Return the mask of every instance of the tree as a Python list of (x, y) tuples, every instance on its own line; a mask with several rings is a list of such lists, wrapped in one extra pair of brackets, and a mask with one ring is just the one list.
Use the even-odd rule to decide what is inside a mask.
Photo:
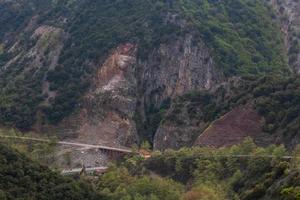
[(184, 200), (224, 200), (227, 198), (221, 192), (210, 186), (206, 185), (200, 185), (198, 186), (191, 189), (191, 190), (184, 194), (183, 199)]
[(291, 168), (296, 169), (300, 169), (300, 144), (298, 144), (294, 149), (292, 154), (291, 167)]

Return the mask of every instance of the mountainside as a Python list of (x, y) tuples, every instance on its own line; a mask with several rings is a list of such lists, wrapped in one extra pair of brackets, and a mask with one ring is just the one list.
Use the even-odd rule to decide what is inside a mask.
[(267, 2), (273, 7), (276, 13), (273, 17), (280, 22), (281, 29), (284, 34), (285, 46), (288, 57), (290, 68), (291, 70), (296, 72), (299, 73), (300, 71), (300, 3), (299, 1), (289, 0), (268, 0)]
[[(258, 147), (250, 140), (246, 140), (239, 144), (225, 148), (202, 148), (198, 147), (190, 148), (183, 148), (177, 151), (169, 150), (162, 153), (157, 153), (143, 163), (146, 168), (151, 170), (152, 172), (165, 178), (171, 178), (188, 186), (190, 189), (184, 196), (185, 200), (204, 199), (222, 200), (227, 199), (252, 200), (283, 200), (298, 199), (299, 191), (299, 171), (298, 164), (299, 160), (292, 156), (291, 159), (285, 159), (281, 156), (286, 153), (284, 147), (272, 145), (265, 148)], [(298, 156), (298, 150), (292, 154)]]
[(157, 0), (147, 1), (128, 0), (114, 1), (102, 1), (84, 0), (69, 1), (25, 0), (11, 1), (1, 0), (0, 57), (0, 84), (1, 88), (0, 111), (0, 119), (2, 124), (15, 126), (23, 130), (34, 129), (41, 132), (59, 132), (59, 135), (93, 139), (95, 135), (103, 135), (104, 140), (125, 144), (130, 144), (141, 138), (153, 138), (161, 116), (157, 114), (160, 108), (167, 109), (171, 99), (194, 90), (208, 89), (232, 76), (252, 74), (258, 75), (268, 72), (286, 73), (287, 69), (284, 54), (284, 42), (279, 27), (271, 17), (274, 13), (260, 1), (239, 0), (217, 1), (161, 1)]
[(161, 150), (168, 148), (180, 148), (185, 146), (200, 145), (205, 145), (218, 147), (237, 144), (247, 137), (252, 137), (259, 144), (264, 145), (272, 143), (285, 143), (289, 148), (293, 147), (299, 143), (299, 129), (300, 103), (299, 92), (300, 86), (299, 77), (285, 77), (272, 75), (259, 78), (253, 77), (246, 77), (239, 79), (235, 79), (219, 86), (209, 92), (203, 91), (190, 93), (175, 99), (160, 126), (154, 140), (154, 148)]
[(57, 199), (84, 200), (228, 200), (299, 200), (300, 193), (300, 0), (0, 0), (0, 200), (52, 200)]
[(91, 186), (81, 181), (77, 182), (69, 178), (63, 177), (55, 172), (53, 172), (46, 167), (33, 162), (21, 154), (1, 144), (0, 145), (0, 199), (3, 200), (23, 199), (42, 200), (69, 199), (76, 200), (88, 199), (91, 200), (101, 199), (100, 195), (95, 192)]

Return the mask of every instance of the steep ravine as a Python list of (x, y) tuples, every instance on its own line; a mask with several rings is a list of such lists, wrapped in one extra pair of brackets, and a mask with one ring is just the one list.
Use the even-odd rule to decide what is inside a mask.
[[(283, 41), (279, 29), (272, 20), (266, 7), (259, 1), (242, 0), (232, 1), (197, 1), (193, 0), (181, 1), (142, 1), (138, 0), (124, 1), (94, 1), (86, 0), (64, 1), (51, 1), (44, 5), (39, 1), (24, 0), (16, 2), (0, 0), (0, 15), (3, 22), (0, 32), (0, 124), (12, 126), (24, 131), (31, 130), (41, 133), (54, 134), (61, 138), (78, 140), (88, 143), (129, 146), (145, 139), (153, 142), (155, 148), (166, 147), (176, 148), (193, 144), (198, 135), (206, 128), (208, 124), (199, 124), (197, 120), (187, 118), (190, 107), (184, 107), (182, 115), (177, 114), (173, 100), (186, 94), (209, 89), (218, 83), (235, 76), (264, 74), (270, 72), (280, 73), (285, 71), (285, 60), (282, 55)], [(183, 119), (171, 124), (164, 118), (171, 111)]]
[[(168, 108), (170, 100), (176, 97), (195, 90), (208, 89), (223, 79), (223, 75), (220, 69), (217, 69), (208, 49), (202, 42), (195, 42), (193, 34), (188, 34), (184, 37), (182, 37), (175, 41), (172, 41), (166, 44), (161, 44), (159, 48), (154, 50), (149, 54), (148, 59), (144, 62), (139, 63), (139, 72), (138, 77), (140, 77), (139, 91), (140, 101), (138, 105), (137, 112), (142, 119), (139, 119), (144, 125), (139, 131), (150, 140), (156, 143), (154, 136), (161, 133), (156, 133), (157, 130), (164, 113)], [(163, 135), (168, 133), (163, 132)]]

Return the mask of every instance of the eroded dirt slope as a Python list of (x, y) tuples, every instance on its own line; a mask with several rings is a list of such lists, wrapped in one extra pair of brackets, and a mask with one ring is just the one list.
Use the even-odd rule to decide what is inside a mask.
[(229, 112), (212, 123), (210, 125), (196, 140), (195, 145), (207, 146), (214, 147), (221, 147), (230, 146), (242, 142), (246, 137), (250, 137), (260, 144), (262, 144), (272, 136), (265, 134), (262, 129), (263, 123), (263, 119), (249, 104), (244, 106), (240, 106), (235, 108)]

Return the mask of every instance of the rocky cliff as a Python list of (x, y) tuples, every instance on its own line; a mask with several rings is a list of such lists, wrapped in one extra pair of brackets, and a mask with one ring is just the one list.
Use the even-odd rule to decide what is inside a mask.
[(146, 139), (154, 143), (155, 148), (178, 147), (190, 145), (209, 124), (226, 113), (216, 110), (212, 117), (206, 117), (207, 98), (218, 105), (227, 95), (214, 99), (211, 94), (202, 96), (197, 94), (210, 89), (220, 82), (226, 81), (234, 76), (251, 75), (259, 76), (269, 72), (284, 73), (286, 65), (283, 52), (283, 38), (266, 6), (257, 0), (215, 1), (176, 0), (168, 1), (153, 0), (149, 1), (131, 0), (109, 1), (79, 0), (46, 1), (34, 0), (10, 1), (0, 0), (0, 101), (0, 124), (16, 127), (24, 131), (33, 130), (40, 132), (54, 133), (63, 138), (78, 140), (91, 143), (105, 143), (115, 145), (130, 145)]
[(150, 53), (147, 60), (139, 63), (139, 68), (138, 75), (140, 78), (139, 93), (140, 97), (140, 101), (138, 106), (137, 113), (141, 117), (144, 124), (140, 131), (145, 133), (144, 134), (152, 141), (164, 111), (169, 108), (168, 102), (180, 95), (186, 94), (191, 91), (198, 90), (208, 89), (217, 83), (221, 81), (224, 77), (221, 70), (217, 68), (208, 48), (201, 41), (197, 41), (193, 35), (187, 34), (186, 36), (165, 44), (161, 44), (160, 47)]
[[(192, 146), (200, 135), (206, 130), (214, 119), (220, 115), (225, 114), (230, 109), (228, 104), (224, 103), (232, 96), (235, 96), (239, 86), (240, 81), (237, 77), (216, 85), (209, 90), (197, 91), (191, 91), (186, 94), (173, 99), (170, 109), (166, 113), (155, 134), (154, 141), (154, 149), (160, 150), (164, 150), (169, 148), (178, 149), (185, 146)], [(225, 109), (218, 108), (219, 104), (224, 104)]]
[(161, 44), (159, 48), (153, 50), (149, 55), (146, 62), (140, 62), (139, 64), (141, 76), (143, 91), (144, 103), (148, 105), (152, 104), (159, 105), (166, 99), (178, 96), (193, 90), (206, 89), (210, 89), (215, 83), (220, 81), (223, 78), (221, 70), (217, 69), (209, 50), (202, 41), (196, 41), (196, 38), (191, 34), (187, 34), (186, 36), (170, 42), (166, 44)]
[(300, 1), (290, 0), (271, 0), (267, 2), (269, 2), (275, 10), (276, 12), (276, 17), (280, 23), (282, 32), (284, 33), (286, 50), (291, 68), (293, 70), (298, 73), (300, 73)]
[[(78, 112), (75, 116), (71, 116), (70, 119), (77, 118), (74, 125), (77, 125), (78, 140), (88, 143), (99, 144), (107, 143), (109, 145), (117, 144), (130, 145), (137, 142), (136, 124), (133, 120), (137, 98), (136, 90), (137, 86), (137, 81), (134, 72), (136, 65), (136, 47), (132, 44), (129, 43), (121, 45), (114, 49), (104, 62), (98, 69), (93, 79), (92, 85), (84, 97), (83, 102)], [(67, 124), (74, 122), (72, 121)]]
[[(143, 129), (139, 129), (143, 137), (154, 137), (147, 126), (147, 111), (150, 107), (159, 108), (165, 100), (172, 99), (194, 90), (209, 89), (223, 78), (222, 74), (217, 70), (207, 47), (201, 42), (193, 41), (194, 37), (191, 33), (185, 36), (170, 42), (162, 44), (150, 52), (146, 59), (140, 61), (137, 57), (138, 46), (130, 43), (122, 44), (115, 49), (113, 49), (102, 65), (100, 65), (93, 79), (93, 82), (85, 96), (83, 102), (78, 111), (62, 122), (60, 126), (60, 130), (67, 130), (77, 137), (76, 140), (91, 143), (101, 143), (119, 145), (132, 145), (138, 141), (137, 129), (143, 127)], [(137, 128), (136, 123), (141, 123)], [(135, 118), (138, 114), (139, 119)]]

